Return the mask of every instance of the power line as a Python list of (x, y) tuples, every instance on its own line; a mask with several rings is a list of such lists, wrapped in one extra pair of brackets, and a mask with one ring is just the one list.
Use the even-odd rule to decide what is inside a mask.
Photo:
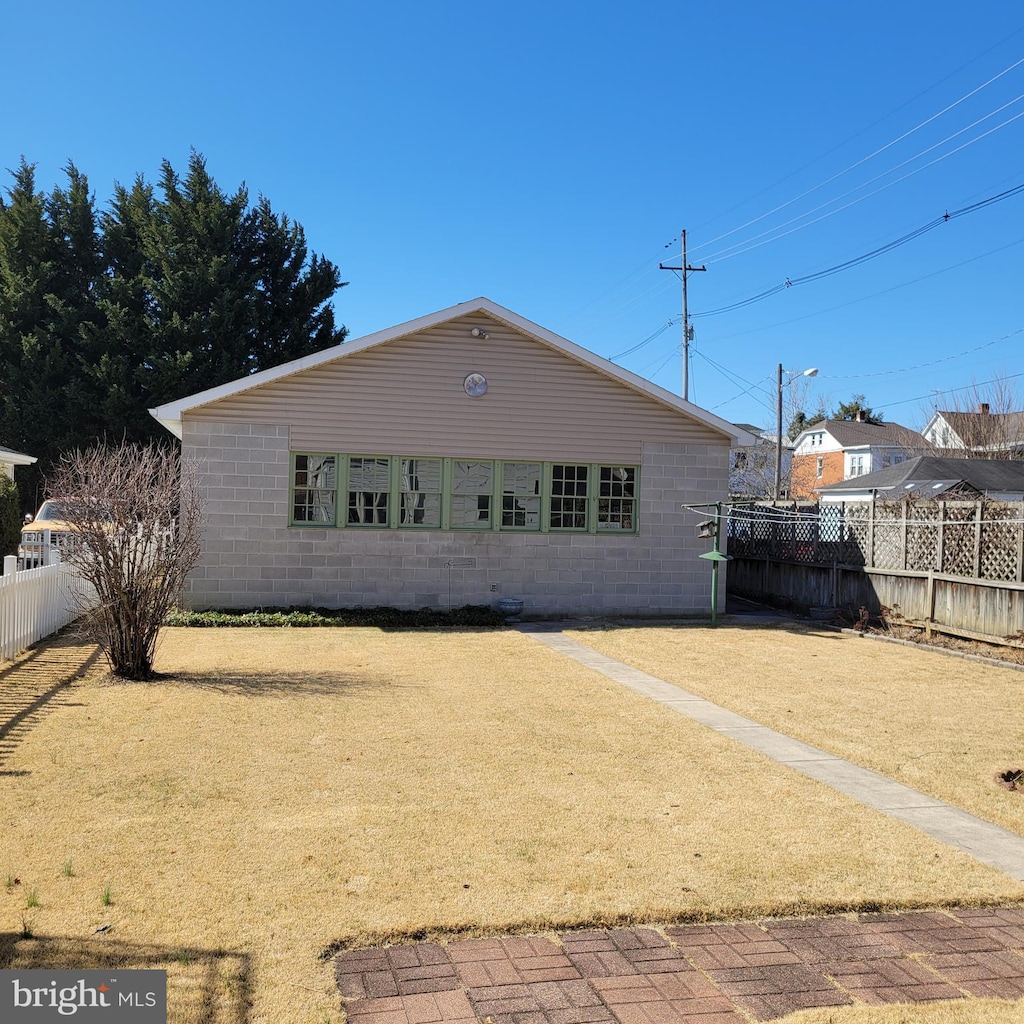
[(958, 353), (908, 367), (898, 369), (865, 374), (839, 375), (824, 374), (821, 379), (844, 380), (852, 380), (878, 377), (910, 372), (930, 367), (978, 352), (1023, 333), (1024, 328), (1019, 328), (991, 341), (973, 347)]
[(855, 267), (887, 253), (931, 231), (947, 222), (975, 212), (1024, 192), (1024, 183), (1002, 193), (938, 217), (903, 236), (852, 259), (817, 272), (794, 278), (786, 278), (784, 282), (747, 298), (718, 308), (692, 314), (693, 318), (712, 316), (734, 311), (764, 300), (787, 289), (816, 281)]
[[(986, 381), (965, 386), (957, 388), (945, 389), (944, 393), (953, 394), (962, 391), (967, 391), (990, 384), (995, 384), (1014, 379), (1024, 376), (1024, 372), (1006, 375)], [(935, 397), (933, 393), (915, 398), (885, 404), (886, 409), (893, 407), (931, 399)]]
[[(816, 218), (800, 223), (804, 219), (850, 196), (943, 145), (1014, 103), (1024, 98), (1023, 94), (984, 117), (878, 175), (784, 223), (754, 236), (746, 242), (741, 242), (707, 258), (709, 262), (723, 261), (756, 249), (834, 216), (898, 184), (980, 141), (1023, 116), (1024, 112), (1017, 114), (967, 142), (888, 183)], [(784, 231), (780, 229), (795, 225)]]
[(630, 348), (616, 355), (609, 357), (612, 362), (631, 354), (642, 348), (654, 340), (671, 327), (680, 321), (681, 317), (673, 317), (666, 322), (654, 332), (642, 341)]
[[(1023, 57), (1005, 68), (1000, 72), (917, 125), (868, 155), (858, 160), (844, 169), (782, 204), (736, 228), (704, 243), (704, 248), (716, 242), (761, 221), (784, 209), (838, 179), (904, 140), (987, 87), (1024, 63)], [(702, 258), (706, 261), (712, 261), (720, 257), (716, 254)]]
[(716, 341), (720, 342), (793, 324), (873, 299), (930, 279), (960, 268), (1020, 244), (1024, 243), (1024, 237), (954, 264), (921, 276), (863, 296), (800, 316), (718, 337)]
[[(843, 176), (913, 134), (1014, 70), (1023, 61), (1016, 61), (895, 139), (795, 197), (765, 213), (704, 243), (699, 249), (704, 249), (760, 221)], [(720, 215), (725, 216), (749, 202), (758, 198), (841, 148), (890, 118), (917, 100), (931, 92), (1023, 32), (1024, 26), (1017, 28), (930, 85), (832, 148)], [(654, 271), (653, 256), (616, 282), (601, 295), (585, 305), (570, 317), (574, 320), (618, 319), (642, 305), (656, 294), (665, 291), (664, 284), (660, 282), (632, 300), (628, 300), (618, 312), (603, 314), (601, 307), (621, 305), (618, 297), (622, 292), (632, 288)], [(670, 249), (676, 238), (661, 248)], [(678, 259), (678, 252), (669, 258)]]

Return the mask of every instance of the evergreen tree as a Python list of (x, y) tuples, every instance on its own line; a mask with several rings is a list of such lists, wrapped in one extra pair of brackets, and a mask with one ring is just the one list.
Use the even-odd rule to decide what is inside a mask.
[(117, 184), (108, 211), (98, 216), (86, 177), (70, 162), (65, 169), (67, 184), (46, 195), (36, 189), (34, 166), (22, 159), (5, 198), (0, 195), (0, 443), (36, 455), (40, 462), (18, 476), (26, 507), (35, 506), (40, 482), (66, 451), (96, 442), (168, 440), (147, 409), (342, 342), (346, 331), (335, 324), (331, 298), (343, 284), (336, 265), (307, 249), (302, 226), (275, 212), (263, 196), (251, 208), (245, 186), (227, 194), (214, 182), (201, 155), (192, 152), (184, 179), (164, 160), (156, 189), (140, 175), (129, 189)]
[(815, 423), (819, 422), (827, 417), (826, 409), (823, 403), (820, 404), (810, 416), (803, 409), (797, 409), (794, 413), (786, 431), (786, 436), (791, 442), (796, 440), (800, 433)]
[(98, 316), (93, 293), (101, 270), (93, 202), (86, 179), (70, 162), (66, 169), (68, 188), (55, 187), (48, 198), (36, 190), (34, 166), (22, 159), (6, 201), (0, 197), (0, 443), (38, 456), (39, 462), (18, 475), (25, 507), (36, 505), (40, 481), (61, 453), (93, 429), (91, 395), (80, 373), (82, 336)]
[(839, 420), (861, 420), (866, 423), (881, 424), (884, 418), (881, 413), (877, 413), (870, 407), (865, 404), (865, 397), (862, 393), (853, 396), (848, 403), (840, 403), (836, 411), (832, 414), (831, 418)]
[(16, 554), (21, 534), (21, 529), (23, 518), (19, 493), (14, 481), (5, 475), (0, 474), (0, 557)]

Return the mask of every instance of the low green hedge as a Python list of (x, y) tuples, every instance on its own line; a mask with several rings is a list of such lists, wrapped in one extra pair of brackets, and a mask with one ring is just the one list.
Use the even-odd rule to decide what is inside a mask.
[(505, 625), (505, 615), (485, 605), (466, 605), (450, 611), (442, 611), (425, 608), (414, 610), (403, 610), (387, 607), (343, 609), (308, 608), (264, 608), (248, 610), (173, 611), (165, 618), (164, 624), (170, 626), (201, 627), (325, 627), (366, 626), (399, 629), (475, 627), (495, 628)]

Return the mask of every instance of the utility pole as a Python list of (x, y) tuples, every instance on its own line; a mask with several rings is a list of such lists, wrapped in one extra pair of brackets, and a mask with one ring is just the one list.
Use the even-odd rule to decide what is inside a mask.
[(688, 401), (689, 363), (689, 342), (693, 340), (694, 332), (689, 323), (687, 293), (687, 279), (690, 272), (706, 272), (706, 266), (695, 267), (688, 265), (686, 252), (687, 248), (686, 229), (681, 229), (682, 251), (681, 267), (672, 267), (659, 263), (659, 269), (677, 271), (681, 271), (682, 291), (682, 320), (683, 360), (682, 393), (683, 399)]

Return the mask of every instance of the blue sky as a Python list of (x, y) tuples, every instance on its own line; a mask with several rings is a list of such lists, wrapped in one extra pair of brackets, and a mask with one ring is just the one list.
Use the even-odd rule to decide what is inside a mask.
[(890, 420), (921, 426), (935, 396), (979, 382), (1024, 374), (1024, 192), (947, 222), (859, 266), (725, 312), (716, 311), (883, 247), (944, 215), (1024, 184), (1024, 8), (1017, 2), (760, 2), (612, 4), (602, 0), (499, 3), (183, 2), (173, 5), (56, 2), (7, 7), (0, 79), (5, 102), (0, 152), (8, 169), (24, 154), (48, 189), (70, 158), (86, 173), (102, 205), (116, 180), (156, 179), (163, 157), (183, 171), (193, 146), (225, 190), (245, 184), (304, 225), (311, 248), (336, 261), (349, 284), (335, 299), (336, 316), (357, 337), (482, 294), (608, 358), (679, 393), (681, 386), (680, 326), (680, 281), (658, 261), (678, 265), (680, 228), (687, 228), (690, 263), (708, 268), (689, 277), (689, 309), (694, 318), (690, 399), (735, 422), (773, 423), (775, 367), (821, 369), (812, 394), (833, 406), (858, 391)]

